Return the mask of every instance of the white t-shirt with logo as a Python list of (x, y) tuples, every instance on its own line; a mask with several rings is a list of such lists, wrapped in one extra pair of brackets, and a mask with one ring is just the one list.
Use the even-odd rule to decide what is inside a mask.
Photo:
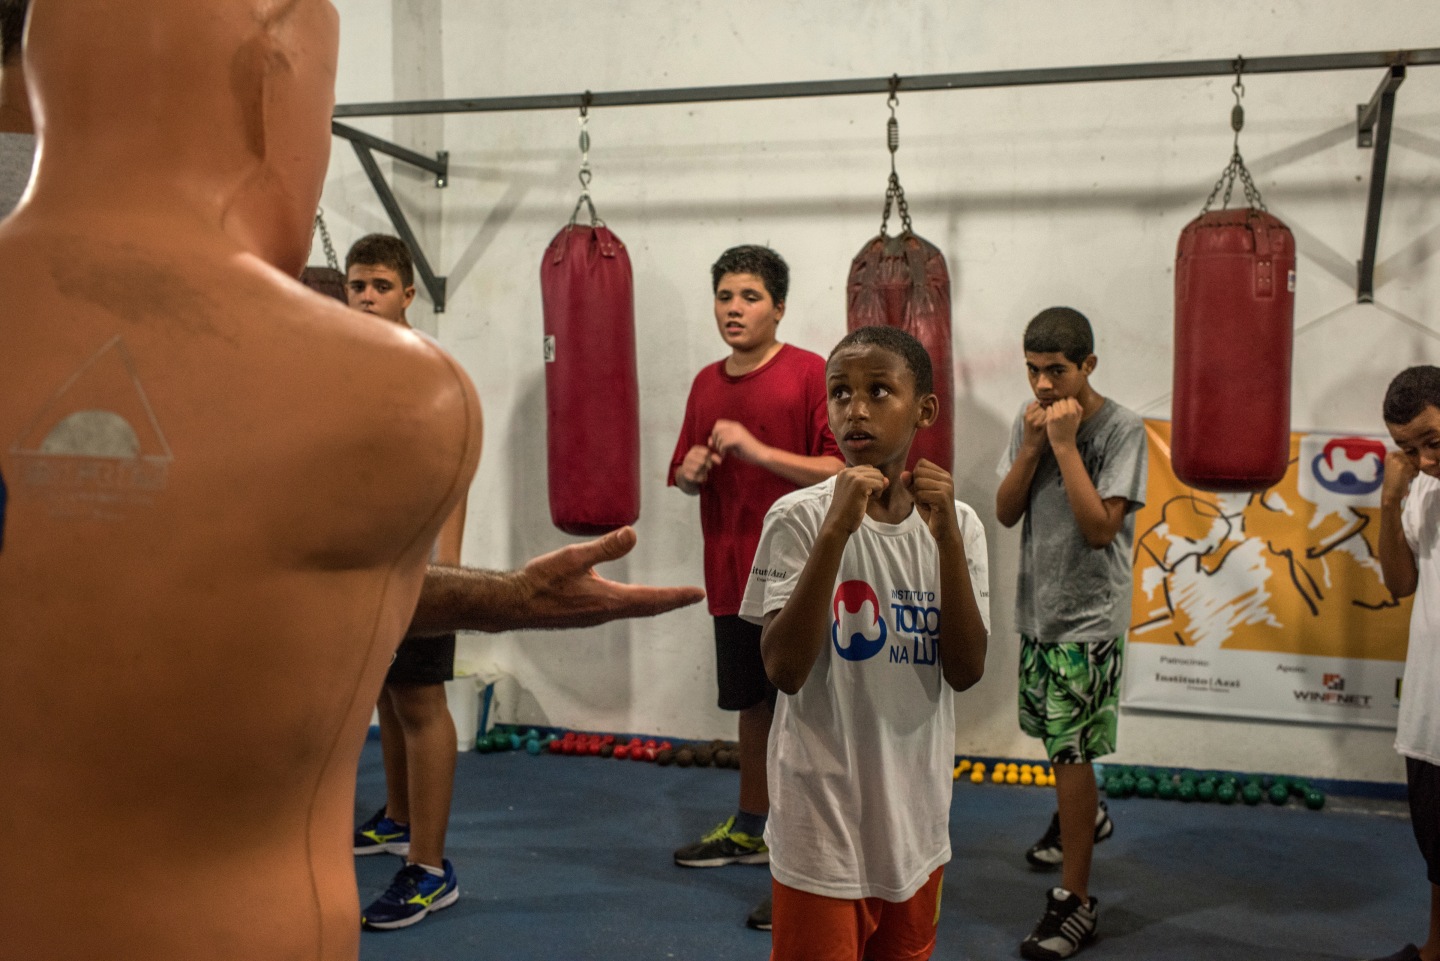
[[(792, 888), (839, 899), (876, 897), (896, 903), (910, 899), (951, 855), (948, 828), (955, 732), (952, 691), (944, 682), (939, 665), (940, 571), (937, 545), (916, 510), (899, 524), (883, 524), (866, 517), (845, 548), (832, 597), (831, 635), (799, 693), (779, 696), (770, 737), (767, 768), (771, 806), (766, 835), (774, 878)], [(781, 497), (768, 511), (740, 613), (755, 623), (784, 606), (793, 591), (832, 501), (835, 479)], [(988, 567), (984, 529), (974, 510), (959, 501), (955, 504), (976, 601), (988, 631)]]
[(1440, 481), (1421, 473), (1414, 479), (1402, 511), (1402, 529), (1415, 558), (1418, 578), (1412, 609), (1407, 658), (1404, 672), (1395, 746), (1402, 755), (1440, 765)]

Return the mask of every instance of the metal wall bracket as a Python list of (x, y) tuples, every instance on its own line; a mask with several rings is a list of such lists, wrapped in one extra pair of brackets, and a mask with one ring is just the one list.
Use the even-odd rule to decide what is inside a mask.
[(448, 152), (440, 151), (432, 158), (332, 120), (332, 133), (350, 141), (359, 161), (399, 236), (411, 251), (415, 267), (431, 299), (436, 313), (443, 313), (446, 305), (447, 277), (436, 275), (393, 191), (386, 181), (374, 156), (375, 150), (435, 174), (436, 189), (448, 186)]
[(1361, 259), (1357, 263), (1357, 303), (1370, 303), (1374, 302), (1374, 270), (1396, 91), (1406, 76), (1406, 68), (1402, 63), (1389, 66), (1385, 76), (1369, 103), (1357, 105), (1357, 148), (1374, 150)]

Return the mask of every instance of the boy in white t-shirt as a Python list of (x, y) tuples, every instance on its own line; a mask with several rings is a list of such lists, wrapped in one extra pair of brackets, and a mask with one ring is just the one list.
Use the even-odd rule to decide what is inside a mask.
[(1440, 367), (1418, 366), (1405, 369), (1392, 380), (1383, 402), (1383, 419), (1399, 450), (1388, 454), (1383, 477), (1378, 553), (1386, 586), (1398, 598), (1414, 595), (1395, 746), (1405, 758), (1412, 827), (1426, 864), (1431, 889), (1428, 937), (1420, 948), (1411, 943), (1382, 961), (1437, 961), (1440, 957), (1440, 564), (1440, 421)]
[(937, 419), (930, 360), (918, 340), (892, 327), (864, 327), (846, 336), (829, 355), (826, 372), (828, 419), (848, 466), (832, 479), (780, 498), (767, 514), (740, 614), (764, 625), (761, 646), (767, 674), (780, 691), (767, 755), (772, 808), (764, 838), (772, 853), (773, 961), (922, 961), (934, 951), (943, 865), (951, 858), (948, 827), (954, 751), (953, 690), (966, 690), (983, 676), (988, 630), (988, 577), (984, 530), (974, 510), (954, 500), (952, 475), (922, 458), (910, 472), (904, 468), (914, 434)]

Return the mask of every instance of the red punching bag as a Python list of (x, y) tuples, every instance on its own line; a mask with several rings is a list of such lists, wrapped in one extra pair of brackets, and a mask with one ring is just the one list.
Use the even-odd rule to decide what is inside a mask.
[[(883, 325), (898, 328), (911, 334), (926, 348), (931, 360), (939, 413), (934, 425), (916, 434), (907, 463), (910, 468), (922, 457), (950, 472), (953, 468), (953, 381), (951, 357), (951, 309), (949, 276), (944, 256), (934, 245), (914, 233), (897, 176), (892, 172), (880, 234), (866, 243), (851, 264), (847, 289), (847, 328), (852, 331), (862, 326)], [(898, 197), (904, 230), (896, 237), (887, 236), (886, 228), (892, 200)]]
[(951, 315), (948, 271), (943, 254), (932, 244), (910, 231), (908, 226), (899, 236), (889, 237), (883, 232), (868, 242), (852, 262), (848, 285), (847, 329), (876, 325), (894, 326), (911, 334), (926, 348), (931, 360), (939, 411), (935, 424), (916, 434), (906, 466), (911, 468), (921, 456), (950, 472), (953, 465), (953, 387), (951, 371)]
[(640, 480), (639, 400), (635, 347), (632, 270), (624, 244), (595, 216), (591, 205), (592, 225), (571, 223), (556, 234), (547, 249), (541, 267), (545, 341), (549, 499), (553, 524), (565, 533), (594, 536), (634, 522), (639, 518)]
[[(1171, 457), (1175, 476), (1190, 487), (1215, 491), (1260, 490), (1279, 482), (1287, 470), (1290, 447), (1290, 394), (1296, 254), (1293, 235), (1282, 222), (1267, 212), (1237, 150), (1201, 215), (1187, 225), (1180, 235), (1176, 262)], [(1226, 202), (1237, 175), (1242, 178), (1249, 206), (1245, 209), (1207, 211), (1226, 177)]]
[(340, 270), (337, 256), (331, 240), (322, 210), (318, 210), (314, 222), (314, 230), (321, 240), (327, 263), (326, 266), (307, 266), (303, 269), (299, 278), (302, 284), (317, 292), (331, 297), (348, 306), (345, 273)]

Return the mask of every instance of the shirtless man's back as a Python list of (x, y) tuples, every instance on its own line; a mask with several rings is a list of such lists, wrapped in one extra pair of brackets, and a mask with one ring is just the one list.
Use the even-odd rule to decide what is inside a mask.
[(5, 815), (34, 863), (65, 883), (47, 896), (21, 871), (0, 871), (0, 959), (352, 959), (358, 951), (358, 911), (350, 846), (355, 766), (386, 667), (411, 618), (435, 532), (467, 488), (480, 452), (480, 409), (468, 379), (441, 351), (397, 326), (365, 319), (295, 283), (328, 154), (337, 18), (328, 0), (69, 0), (35, 5), (27, 43), (27, 67), (41, 113), (41, 158), (30, 196), (0, 229), (0, 259), (11, 278), (0, 316), (0, 765), (8, 787)]

